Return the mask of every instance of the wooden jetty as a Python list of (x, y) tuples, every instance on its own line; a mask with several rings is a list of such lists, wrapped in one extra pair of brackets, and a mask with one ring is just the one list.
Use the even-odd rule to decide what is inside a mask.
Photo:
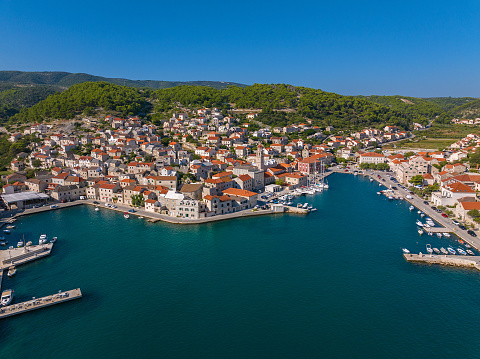
[(0, 319), (7, 317), (24, 313), (30, 311), (61, 303), (72, 300), (81, 298), (82, 294), (80, 288), (75, 289), (64, 292), (60, 292), (55, 294), (40, 298), (34, 298), (31, 300), (3, 307), (0, 308)]
[(452, 255), (444, 255), (424, 254), (421, 253), (417, 254), (403, 254), (404, 258), (409, 262), (420, 262), (428, 264), (437, 264), (444, 265), (465, 267), (474, 268), (480, 271), (480, 256), (474, 256)]
[(445, 227), (423, 227), (422, 229), (426, 231), (426, 232), (437, 233), (455, 233), (457, 232), (453, 230)]
[(0, 251), (0, 269), (6, 269), (12, 265), (16, 265), (17, 266), (50, 255), (53, 247), (53, 243), (46, 243), (48, 244), (25, 246), (25, 247), (9, 249)]

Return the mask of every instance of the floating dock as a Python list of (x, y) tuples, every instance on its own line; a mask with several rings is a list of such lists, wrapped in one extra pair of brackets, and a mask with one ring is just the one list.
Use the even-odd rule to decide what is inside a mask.
[(56, 294), (40, 298), (35, 298), (31, 300), (20, 303), (14, 304), (0, 308), (0, 319), (38, 309), (72, 300), (81, 298), (82, 296), (81, 290), (78, 288), (69, 291), (56, 293)]
[(443, 265), (465, 267), (474, 268), (480, 271), (480, 256), (474, 256), (452, 255), (442, 255), (424, 254), (421, 253), (417, 254), (403, 254), (404, 258), (409, 262), (420, 262), (428, 264), (438, 264)]
[(9, 249), (0, 251), (0, 269), (2, 270), (6, 269), (12, 265), (16, 266), (27, 263), (34, 260), (42, 258), (46, 256), (50, 255), (53, 247), (53, 243), (46, 243), (48, 244), (25, 246), (25, 247)]

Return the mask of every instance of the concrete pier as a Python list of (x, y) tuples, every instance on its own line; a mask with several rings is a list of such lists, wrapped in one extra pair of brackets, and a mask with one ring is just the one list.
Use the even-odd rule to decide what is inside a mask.
[(24, 313), (30, 311), (61, 303), (72, 300), (81, 298), (82, 296), (81, 290), (79, 288), (64, 292), (60, 292), (55, 294), (40, 298), (33, 299), (25, 302), (14, 304), (0, 308), (0, 319), (7, 317)]
[(430, 264), (435, 264), (473, 268), (480, 270), (480, 256), (474, 256), (452, 255), (443, 255), (423, 254), (403, 254), (404, 258), (409, 262), (420, 262)]
[(35, 245), (24, 247), (4, 250), (0, 251), (0, 270), (8, 269), (12, 265), (18, 266), (43, 257), (50, 255), (53, 247), (53, 243), (48, 243), (41, 245)]

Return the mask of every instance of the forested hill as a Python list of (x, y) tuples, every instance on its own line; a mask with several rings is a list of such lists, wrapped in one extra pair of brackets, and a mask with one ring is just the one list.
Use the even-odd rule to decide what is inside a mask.
[(183, 85), (208, 86), (221, 89), (230, 86), (235, 86), (244, 87), (245, 85), (232, 82), (210, 81), (192, 81), (184, 82), (166, 81), (144, 80), (132, 80), (120, 78), (108, 78), (82, 73), (56, 72), (33, 72), (11, 71), (0, 71), (0, 82), (16, 84), (51, 85), (67, 88), (76, 84), (87, 82), (105, 82), (132, 87), (141, 88), (145, 87), (155, 89), (159, 89), (173, 87)]

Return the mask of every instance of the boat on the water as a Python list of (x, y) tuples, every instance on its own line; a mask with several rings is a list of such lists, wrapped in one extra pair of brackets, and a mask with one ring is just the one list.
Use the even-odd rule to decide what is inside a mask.
[(434, 253), (436, 254), (440, 254), (440, 250), (437, 248), (433, 248)]
[(412, 206), (409, 206), (409, 210), (412, 211), (414, 210), (414, 206), (410, 205)]
[(303, 204), (302, 208), (307, 209), (308, 207), (308, 203), (307, 202)]
[(95, 207), (95, 211), (99, 211), (99, 207)]
[(420, 221), (417, 219), (416, 221), (416, 225), (420, 227), (424, 227), (424, 224)]
[(39, 241), (39, 245), (45, 244), (47, 241), (47, 235), (45, 234), (41, 234), (43, 235), (40, 235)]
[(381, 192), (377, 192), (377, 195), (381, 195), (382, 193)]
[(390, 200), (393, 200), (393, 196), (388, 196), (389, 201)]
[(12, 232), (10, 231), (12, 230), (6, 229), (2, 231), (5, 232), (3, 233), (9, 234)]
[(17, 241), (17, 247), (19, 248), (24, 246), (24, 242), (23, 241), (19, 241), (18, 243)]
[(456, 253), (456, 252), (453, 248), (449, 247), (447, 249), (450, 254), (455, 255)]
[(470, 245), (466, 243), (465, 242), (464, 246), (469, 249), (471, 248), (471, 245)]
[(403, 253), (408, 254), (411, 252), (406, 248), (402, 248)]
[(440, 250), (441, 253), (444, 254), (448, 254), (448, 251), (443, 247), (441, 247)]
[(426, 244), (426, 249), (429, 254), (432, 254), (433, 251), (430, 244)]
[(452, 236), (447, 232), (443, 232), (442, 235), (447, 238), (450, 238)]
[(129, 216), (128, 212), (124, 212), (124, 218), (127, 219), (129, 218)]
[[(417, 214), (421, 214), (422, 213), (419, 209), (417, 212)], [(411, 207), (413, 207), (412, 205)]]
[(440, 232), (436, 233), (437, 237), (440, 238), (442, 237), (442, 233), (438, 233)]
[(4, 291), (3, 291), (1, 295), (1, 305), (3, 306), (7, 306), (12, 302), (14, 294), (14, 292), (12, 289), (8, 289)]
[(421, 229), (418, 229), (418, 231), (419, 235), (423, 235), (424, 233), (425, 232)]
[(9, 229), (13, 229), (17, 226), (13, 225), (7, 225), (6, 228)]
[(474, 256), (475, 255), (473, 251), (469, 249), (467, 249), (466, 252), (470, 255)]
[(466, 251), (459, 247), (457, 249), (458, 253), (460, 253), (462, 255), (467, 255)]
[(33, 244), (32, 241), (28, 241), (26, 244), (26, 246), (31, 246)]
[(7, 274), (8, 277), (11, 277), (16, 274), (17, 270), (15, 266), (11, 266), (8, 271)]
[(430, 236), (433, 236), (433, 232), (428, 232), (426, 233)]
[(422, 218), (426, 216), (425, 215), (422, 211), (422, 213), (420, 213), (420, 215)]

